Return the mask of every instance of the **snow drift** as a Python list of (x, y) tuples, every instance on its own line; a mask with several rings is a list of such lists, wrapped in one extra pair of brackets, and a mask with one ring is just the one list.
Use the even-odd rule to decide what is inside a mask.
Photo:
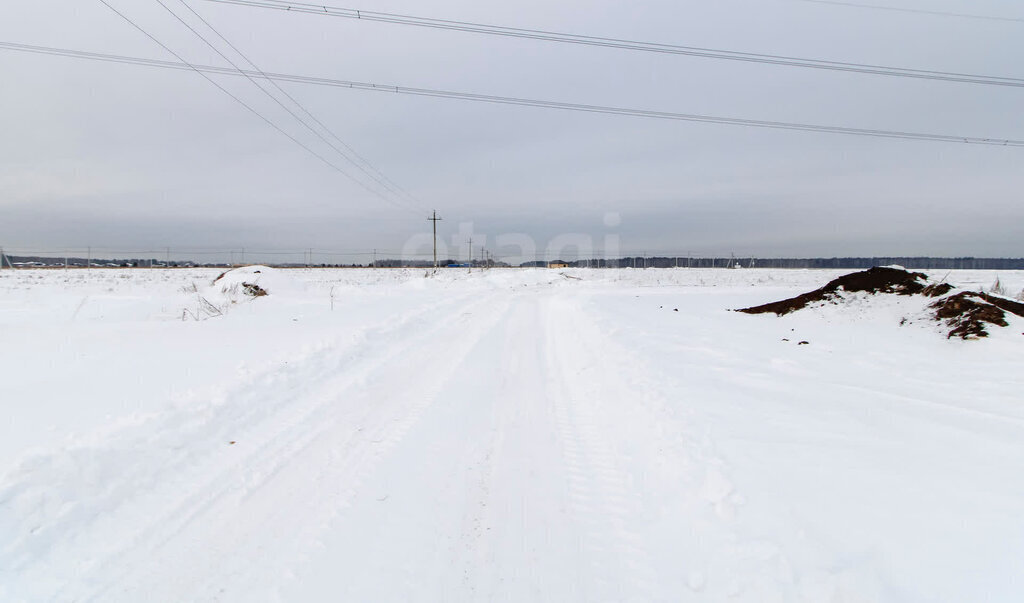
[(201, 286), (195, 283), (183, 290), (191, 296), (189, 303), (182, 311), (182, 319), (202, 320), (222, 316), (235, 306), (274, 294), (276, 296), (284, 294), (301, 294), (302, 290), (296, 284), (291, 277), (276, 269), (260, 265), (253, 265), (231, 269), (220, 274), (208, 284)]

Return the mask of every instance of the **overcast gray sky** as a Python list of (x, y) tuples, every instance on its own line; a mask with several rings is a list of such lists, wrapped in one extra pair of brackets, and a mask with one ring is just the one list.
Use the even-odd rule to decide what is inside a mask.
[[(586, 114), (292, 84), (281, 85), (345, 141), (417, 199), (399, 207), (369, 194), (242, 108), (196, 73), (0, 51), (0, 245), (17, 248), (103, 247), (133, 249), (196, 247), (399, 249), (415, 234), (429, 232), (426, 211), (436, 208), (444, 218), (440, 230), (449, 242), (460, 222), (472, 222), (479, 236), (526, 232), (543, 247), (559, 233), (617, 234), (625, 251), (781, 256), (884, 255), (1022, 256), (1024, 149), (868, 138)], [(557, 44), (186, 1), (264, 70), (379, 83), (722, 116), (1024, 140), (1024, 90), (813, 70)], [(1023, 78), (1024, 23), (874, 10), (790, 0), (492, 1), (336, 0), (334, 6), (749, 52)], [(0, 7), (0, 41), (175, 60), (96, 0), (5, 0)], [(191, 62), (225, 64), (153, 0), (108, 0)], [(319, 153), (331, 151), (245, 80), (222, 76), (216, 80)], [(1019, 2), (987, 0), (875, 0), (890, 6), (1024, 18)], [(199, 26), (178, 0), (164, 2)], [(605, 226), (606, 212), (619, 212), (621, 225)]]

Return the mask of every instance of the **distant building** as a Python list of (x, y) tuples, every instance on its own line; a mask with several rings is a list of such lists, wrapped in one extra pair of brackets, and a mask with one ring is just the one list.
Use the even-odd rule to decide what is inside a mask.
[(562, 262), (550, 262), (548, 265), (549, 268), (556, 269), (568, 268), (570, 266), (566, 263)]

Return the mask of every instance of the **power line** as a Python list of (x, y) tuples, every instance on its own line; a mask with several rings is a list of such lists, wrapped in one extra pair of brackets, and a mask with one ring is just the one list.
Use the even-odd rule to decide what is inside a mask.
[[(285, 97), (348, 152), (344, 152), (262, 86), (255, 79), (248, 77), (251, 82), (303, 125), (346, 160), (390, 193), (399, 197), (403, 196), (411, 202), (414, 209), (419, 210), (417, 200), (386, 176), (345, 142), (274, 80), (266, 80)], [(245, 61), (253, 69), (262, 74), (261, 69), (184, 0), (178, 0), (180, 3)], [(180, 17), (172, 11), (160, 0), (156, 1), (219, 55), (236, 69), (241, 71), (241, 68)]]
[[(303, 126), (336, 152), (344, 159), (380, 184), (387, 191), (396, 195), (390, 188), (349, 157), (339, 148), (297, 114), (251, 76), (244, 76), (256, 87), (290, 115)], [(241, 72), (241, 68), (231, 59), (182, 18), (173, 11), (161, 0), (154, 0), (177, 20), (232, 66), (236, 70)], [(244, 58), (246, 58), (207, 22), (200, 17), (197, 12), (191, 11), (198, 17), (216, 34)], [(183, 0), (179, 0), (187, 9), (192, 10)], [(277, 83), (270, 80), (280, 91), (281, 87)], [(345, 173), (349, 178), (356, 180), (351, 174)], [(259, 70), (250, 60), (249, 62), (258, 72)], [(407, 209), (416, 210), (415, 206)]]
[(839, 6), (879, 10), (946, 17), (964, 18), (969, 19), (1024, 23), (1024, 18), (1004, 17), (964, 13), (897, 7), (851, 2), (836, 0), (796, 0), (801, 2)]
[(508, 37), (674, 55), (690, 56), (765, 64), (887, 76), (997, 86), (1024, 87), (1024, 79), (1007, 77), (834, 61), (657, 43), (530, 29), (413, 16), (277, 0), (204, 0), (208, 2), (352, 19)]
[(258, 77), (280, 81), (371, 91), (509, 105), (525, 106), (602, 114), (762, 128), (897, 139), (1014, 147), (1024, 147), (1024, 140), (953, 135), (861, 128), (702, 115), (533, 99), (368, 83), (270, 72), (240, 71), (227, 68), (177, 62), (28, 45), (0, 42), (0, 49), (101, 61), (225, 75)]
[[(217, 73), (215, 69), (207, 66), (201, 67), (188, 62), (176, 52), (136, 23), (126, 15), (115, 8), (105, 0), (98, 0), (133, 27), (180, 61), (178, 68), (194, 71), (240, 105), (328, 166), (344, 175), (372, 194), (387, 202), (391, 202), (388, 198), (384, 197), (377, 191), (369, 187), (362, 182), (354, 178), (341, 168), (293, 136), (207, 75), (209, 73)], [(245, 75), (239, 70), (226, 70), (233, 75)]]

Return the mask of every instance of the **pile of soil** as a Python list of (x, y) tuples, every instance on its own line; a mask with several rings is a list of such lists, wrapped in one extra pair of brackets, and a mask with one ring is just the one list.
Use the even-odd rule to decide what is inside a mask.
[(1004, 327), (1008, 326), (1004, 310), (984, 300), (982, 294), (964, 291), (944, 298), (930, 305), (935, 311), (936, 320), (944, 321), (951, 329), (948, 334), (948, 338), (959, 337), (963, 339), (987, 337), (986, 324), (992, 324)]
[[(791, 298), (754, 307), (737, 310), (749, 314), (773, 313), (782, 316), (801, 309), (815, 302), (836, 302), (839, 291), (854, 292), (885, 293), (904, 295), (923, 294), (928, 287), (926, 274), (911, 272), (897, 268), (883, 267), (874, 267), (869, 270), (848, 274), (831, 281), (820, 289)], [(942, 284), (947, 291), (953, 288), (947, 284)]]
[(947, 338), (975, 339), (989, 336), (986, 329), (988, 325), (1007, 327), (1006, 312), (1024, 317), (1024, 304), (1015, 301), (985, 293), (964, 291), (954, 293), (955, 287), (947, 283), (929, 283), (925, 274), (889, 267), (874, 267), (869, 270), (848, 274), (831, 281), (822, 288), (792, 298), (736, 311), (752, 314), (772, 313), (781, 316), (798, 311), (818, 302), (838, 304), (842, 301), (842, 292), (867, 292), (873, 294), (888, 294), (908, 296), (918, 295), (938, 299), (927, 307), (932, 311), (929, 318), (950, 327)]
[(984, 293), (977, 293), (981, 298), (987, 302), (1003, 310), (1015, 315), (1024, 317), (1024, 303), (993, 295)]

